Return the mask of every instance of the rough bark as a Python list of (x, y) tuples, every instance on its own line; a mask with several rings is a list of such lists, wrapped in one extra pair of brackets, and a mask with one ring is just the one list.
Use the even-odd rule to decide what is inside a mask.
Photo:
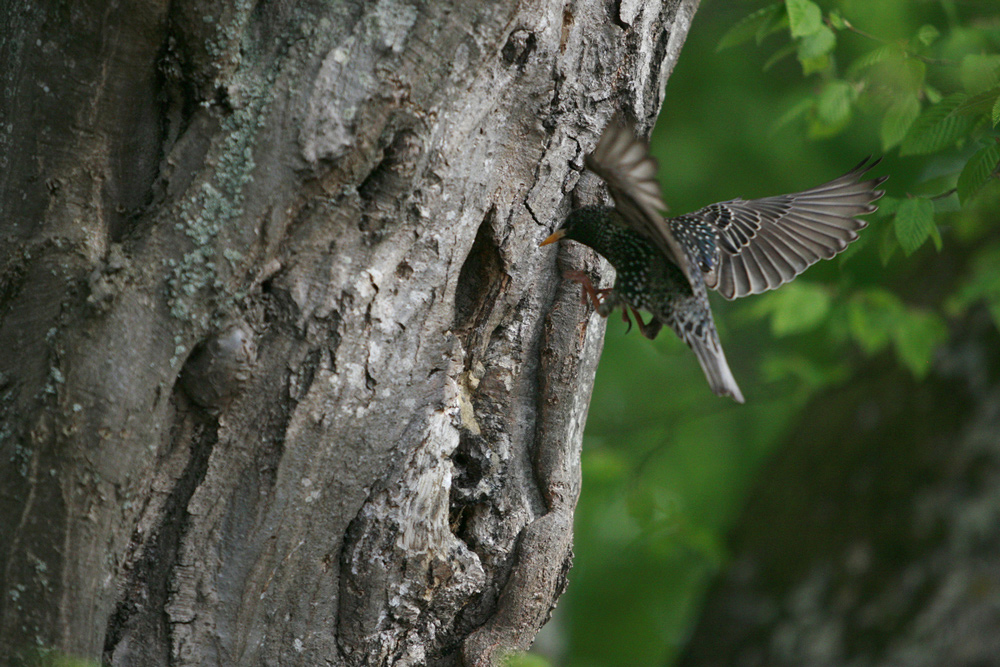
[[(527, 647), (565, 586), (579, 478), (578, 450), (603, 328), (559, 277), (562, 265), (597, 264), (582, 251), (539, 252), (535, 246), (569, 211), (585, 153), (612, 112), (620, 107), (650, 127), (698, 0), (488, 3), (468, 2), (212, 3), (202, 0), (65, 4), (14, 1), (0, 7), (3, 96), (0, 102), (0, 374), (0, 655), (28, 662), (51, 650), (112, 665), (489, 664), (504, 650)], [(580, 196), (597, 196), (589, 178)]]
[(932, 378), (915, 383), (885, 359), (846, 388), (815, 402), (794, 437), (757, 486), (733, 539), (733, 563), (711, 592), (702, 617), (680, 664), (686, 667), (864, 667), (886, 665), (901, 667), (979, 667), (996, 664), (1000, 653), (998, 594), (1000, 587), (1000, 359), (996, 329), (984, 311), (963, 326), (957, 341), (939, 355)]

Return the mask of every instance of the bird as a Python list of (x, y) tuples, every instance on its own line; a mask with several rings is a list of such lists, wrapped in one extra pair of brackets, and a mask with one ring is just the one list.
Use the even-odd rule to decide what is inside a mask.
[[(712, 288), (729, 300), (781, 287), (821, 259), (830, 259), (856, 240), (867, 222), (858, 217), (878, 210), (874, 203), (885, 193), (877, 188), (888, 176), (862, 180), (863, 176), (880, 162), (869, 157), (839, 178), (800, 192), (751, 200), (737, 199), (713, 204), (691, 213), (668, 218), (657, 178), (658, 166), (646, 143), (637, 136), (632, 125), (617, 117), (608, 124), (592, 152), (585, 157), (585, 166), (605, 181), (614, 206), (586, 206), (573, 211), (556, 231), (540, 242), (541, 247), (565, 239), (588, 245), (616, 268), (616, 279), (611, 289), (597, 290), (583, 271), (568, 272), (565, 277), (580, 283), (600, 316), (606, 317), (619, 307), (626, 322), (630, 310), (642, 335), (653, 340), (665, 324), (694, 351), (712, 391), (719, 396), (729, 396), (739, 403), (746, 402), (724, 355), (706, 291)], [(651, 322), (644, 322), (638, 311), (651, 313)]]

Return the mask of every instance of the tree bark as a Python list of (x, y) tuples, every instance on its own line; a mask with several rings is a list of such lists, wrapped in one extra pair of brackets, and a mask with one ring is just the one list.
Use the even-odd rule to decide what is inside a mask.
[(613, 111), (621, 107), (650, 128), (698, 0), (489, 3), (464, 2), (210, 3), (203, 0), (61, 4), (16, 1), (1, 8), (0, 205), (3, 251), (0, 269), (0, 579), (0, 654), (28, 664), (54, 652), (114, 665), (345, 665), (490, 664), (505, 650), (528, 647), (567, 583), (573, 512), (580, 485), (579, 446), (604, 326), (560, 277), (561, 266), (598, 265), (591, 253), (563, 248), (559, 259), (535, 246), (571, 210), (570, 192), (596, 197), (593, 178), (577, 189), (584, 155)]

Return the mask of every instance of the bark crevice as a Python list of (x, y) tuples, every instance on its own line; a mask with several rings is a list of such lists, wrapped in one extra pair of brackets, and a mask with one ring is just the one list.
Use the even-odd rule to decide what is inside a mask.
[[(613, 3), (413, 3), (408, 0), (334, 3), (246, 3), (220, 10), (205, 0), (179, 0), (152, 13), (128, 2), (114, 12), (69, 12), (42, 5), (1, 6), (0, 22), (19, 33), (0, 44), (0, 66), (12, 103), (0, 107), (0, 341), (0, 463), (0, 607), (0, 655), (15, 655), (28, 642), (75, 657), (137, 667), (231, 664), (449, 664), (492, 660), (503, 649), (528, 646), (564, 586), (579, 473), (579, 443), (603, 327), (589, 322), (575, 290), (563, 287), (553, 254), (536, 246), (568, 212), (584, 154), (617, 106), (641, 108), (650, 119), (661, 95), (643, 62), (687, 26), (671, 22), (678, 4), (693, 10), (696, 0), (630, 3), (631, 28), (608, 23)], [(257, 347), (252, 369), (228, 356), (245, 342)], [(588, 254), (558, 251), (576, 264), (593, 263)], [(225, 334), (232, 322), (245, 323), (246, 337)], [(643, 30), (644, 39), (622, 39), (623, 32)]]

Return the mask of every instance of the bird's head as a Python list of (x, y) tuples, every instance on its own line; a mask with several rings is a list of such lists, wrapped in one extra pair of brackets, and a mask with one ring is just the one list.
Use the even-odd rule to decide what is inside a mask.
[(596, 248), (602, 231), (611, 223), (608, 207), (596, 206), (588, 206), (573, 211), (568, 217), (563, 225), (552, 234), (540, 243), (540, 247), (565, 239), (574, 240)]

